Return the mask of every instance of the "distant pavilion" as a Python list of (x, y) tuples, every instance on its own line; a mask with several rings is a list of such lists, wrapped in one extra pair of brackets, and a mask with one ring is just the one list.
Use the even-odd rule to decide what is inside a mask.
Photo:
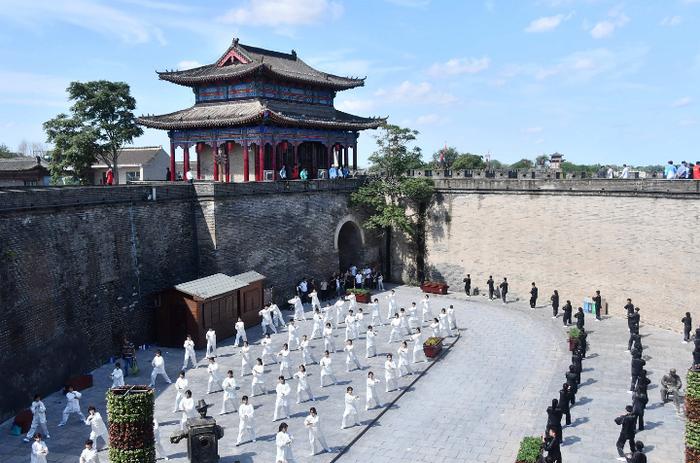
[[(172, 113), (138, 118), (138, 122), (145, 127), (167, 130), (170, 141), (170, 165), (171, 181), (176, 179), (175, 151), (178, 147), (184, 150), (183, 174), (190, 171), (189, 148), (195, 146), (197, 160), (195, 178), (226, 182), (237, 181), (271, 181), (279, 178), (280, 171), (285, 168), (288, 179), (297, 179), (302, 169), (306, 169), (310, 178), (324, 178), (332, 165), (357, 169), (357, 139), (361, 130), (377, 128), (386, 121), (381, 118), (364, 118), (339, 111), (334, 108), (335, 92), (364, 86), (364, 78), (341, 77), (316, 70), (297, 57), (296, 51), (285, 53), (244, 45), (234, 39), (231, 45), (215, 63), (187, 70), (158, 73), (160, 79), (192, 88), (196, 101), (192, 107)], [(352, 150), (352, 163), (348, 158)]]

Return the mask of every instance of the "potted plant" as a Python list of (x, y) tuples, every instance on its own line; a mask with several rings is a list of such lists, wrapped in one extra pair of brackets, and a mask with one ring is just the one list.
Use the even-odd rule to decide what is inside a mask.
[(107, 408), (109, 420), (109, 461), (113, 463), (155, 463), (156, 459), (154, 441), (153, 423), (154, 401), (154, 389), (147, 386), (124, 386), (110, 389), (107, 393)]
[(424, 281), (420, 287), (423, 292), (430, 293), (446, 295), (449, 287), (446, 283), (440, 283), (428, 281)]
[(700, 463), (700, 371), (691, 368), (687, 373), (685, 403), (686, 423), (685, 442), (686, 446), (685, 453), (687, 463)]
[(581, 331), (576, 327), (571, 327), (568, 332), (568, 337), (569, 349), (572, 353), (573, 352), (578, 344), (580, 336), (581, 336)]
[(424, 342), (423, 347), (426, 357), (430, 358), (434, 358), (438, 356), (442, 350), (443, 346), (442, 347), (443, 338), (432, 336), (434, 337), (430, 337)]
[(536, 463), (541, 455), (541, 445), (542, 441), (540, 437), (528, 436), (522, 439), (515, 463)]
[(346, 290), (346, 295), (353, 294), (355, 295), (357, 302), (361, 303), (365, 303), (367, 304), (371, 302), (371, 291), (367, 289), (357, 288), (350, 288)]

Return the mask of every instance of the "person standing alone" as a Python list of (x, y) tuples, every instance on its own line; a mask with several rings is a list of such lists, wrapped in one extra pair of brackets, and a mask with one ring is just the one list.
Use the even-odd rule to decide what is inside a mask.
[(538, 297), (538, 289), (536, 286), (535, 282), (532, 282), (531, 287), (532, 285), (530, 292), (531, 297), (530, 298), (530, 308), (533, 309), (535, 308), (537, 299)]
[(595, 295), (592, 299), (593, 299), (594, 304), (595, 316), (597, 321), (600, 321), (601, 319), (602, 299), (599, 290), (596, 290)]

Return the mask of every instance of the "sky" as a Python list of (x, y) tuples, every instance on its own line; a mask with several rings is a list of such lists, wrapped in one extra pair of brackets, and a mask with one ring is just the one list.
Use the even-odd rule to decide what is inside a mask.
[[(214, 62), (237, 36), (241, 43), (282, 51), (296, 50), (299, 57), (318, 69), (339, 75), (367, 77), (364, 87), (337, 93), (336, 108), (362, 116), (388, 116), (389, 122), (419, 130), (418, 143), (427, 159), (445, 145), (509, 162), (557, 151), (575, 163), (626, 163), (640, 165), (699, 159), (700, 108), (700, 0), (466, 0), (200, 0), (0, 0), (0, 142), (14, 149), (22, 142), (46, 142), (41, 123), (70, 108), (65, 90), (69, 82), (102, 79), (127, 82), (137, 102), (136, 114), (162, 114), (191, 106), (195, 100), (190, 89), (158, 80), (155, 70), (182, 69)], [(165, 131), (147, 129), (134, 145), (169, 145)], [(375, 131), (364, 131), (359, 140), (360, 165), (367, 165), (367, 155), (373, 151)]]

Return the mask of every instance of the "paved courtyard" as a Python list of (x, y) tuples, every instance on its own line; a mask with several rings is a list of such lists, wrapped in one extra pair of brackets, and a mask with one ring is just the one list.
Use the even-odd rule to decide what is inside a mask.
[[(546, 408), (553, 397), (557, 397), (570, 359), (560, 318), (552, 320), (549, 306), (530, 310), (525, 302), (512, 302), (507, 305), (457, 293), (433, 298), (433, 312), (452, 303), (456, 306), (460, 336), (446, 355), (413, 384), (415, 377), (403, 377), (398, 384), (407, 391), (376, 422), (372, 422), (383, 410), (364, 412), (365, 378), (370, 368), (378, 375), (380, 398), (385, 404), (398, 396), (398, 392), (384, 394), (383, 353), (396, 351), (398, 344), (387, 345), (389, 327), (380, 327), (377, 346), (378, 358), (364, 359), (364, 338), (355, 344), (364, 370), (345, 373), (344, 352), (332, 356), (339, 384), (319, 389), (318, 365), (310, 366), (310, 383), (318, 402), (295, 405), (296, 381), (292, 381), (290, 432), (295, 437), (294, 452), (298, 462), (427, 461), (513, 462), (521, 436), (542, 434), (546, 421)], [(629, 384), (629, 353), (625, 353), (627, 338), (626, 321), (612, 317), (599, 323), (587, 318), (591, 348), (584, 369), (576, 406), (572, 410), (572, 426), (564, 428), (564, 462), (612, 461), (616, 458), (615, 443), (619, 430), (613, 420), (632, 399), (626, 391)], [(650, 462), (681, 462), (683, 443), (683, 423), (670, 405), (660, 406), (656, 383), (671, 366), (683, 372), (690, 361), (691, 346), (680, 343), (680, 335), (643, 325), (641, 329), (651, 379), (650, 400), (646, 414), (647, 430), (638, 435), (648, 447)], [(226, 431), (219, 444), (223, 462), (274, 462), (274, 437), (279, 423), (272, 423), (274, 394), (253, 398), (258, 442), (234, 447), (238, 426), (237, 412), (218, 417), (222, 393), (206, 394), (207, 371), (199, 350), (199, 368), (187, 372), (195, 400), (202, 398), (213, 405), (211, 414)], [(65, 401), (58, 392), (44, 399), (52, 438), (47, 443), (51, 462), (75, 462), (90, 429), (73, 416), (66, 427), (56, 428)], [(170, 444), (167, 437), (179, 427), (180, 413), (172, 413), (175, 390), (158, 379), (156, 414), (161, 426), (162, 443), (173, 462), (186, 462), (186, 443)], [(308, 457), (309, 443), (302, 422), (312, 404), (318, 408), (325, 436), (334, 453)], [(4, 463), (27, 462), (30, 445), (8, 434), (10, 422), (5, 422), (0, 431), (0, 460)], [(240, 354), (230, 339), (219, 343), (220, 370), (235, 369), (240, 396), (250, 391), (250, 375), (240, 380)], [(95, 386), (83, 392), (82, 409), (93, 403), (105, 414), (104, 394), (110, 385), (111, 364), (94, 370)], [(363, 425), (340, 431), (344, 391), (349, 384), (362, 399), (359, 408)], [(137, 381), (129, 377), (129, 383), (148, 383), (154, 347), (138, 353), (141, 372)], [(174, 380), (182, 361), (182, 349), (163, 349), (169, 376)], [(397, 287), (398, 306), (407, 306), (423, 297), (417, 288)], [(259, 327), (248, 330), (254, 358), (260, 355)], [(276, 383), (277, 364), (269, 366), (266, 381), (269, 389)], [(287, 338), (286, 333), (273, 335), (273, 351), (277, 351)], [(319, 339), (312, 342), (314, 356), (319, 357), (324, 343)], [(299, 332), (309, 335), (312, 322), (306, 321)], [(344, 329), (336, 330), (336, 345), (342, 344)], [(298, 364), (301, 353), (293, 351), (291, 365)], [(342, 450), (366, 428), (366, 432), (341, 454)], [(381, 311), (384, 318), (387, 304), (380, 294)], [(419, 370), (429, 365), (421, 362)]]

